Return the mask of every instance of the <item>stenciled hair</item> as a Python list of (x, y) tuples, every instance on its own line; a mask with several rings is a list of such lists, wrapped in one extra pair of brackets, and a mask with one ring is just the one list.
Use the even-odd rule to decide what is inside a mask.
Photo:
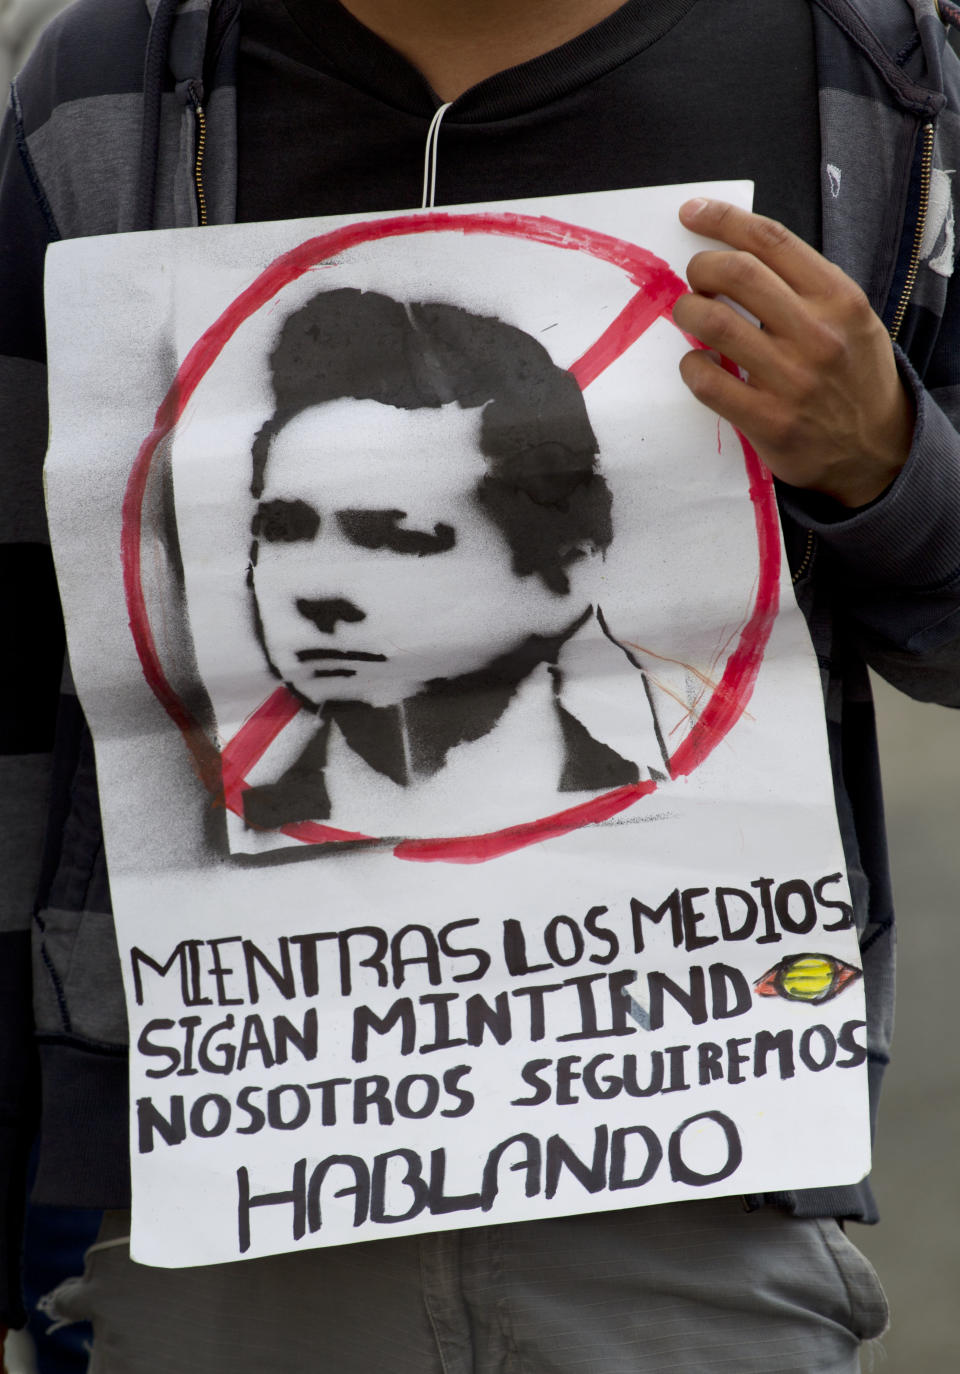
[(591, 548), (605, 551), (612, 538), (610, 490), (597, 468), (598, 447), (576, 379), (554, 363), (544, 347), (529, 334), (497, 318), (475, 314), (453, 304), (437, 302), (404, 303), (377, 292), (341, 288), (319, 292), (287, 318), (269, 360), (276, 409), (253, 441), (253, 496), (261, 497), (270, 445), (283, 426), (311, 406), (343, 398), (368, 399), (406, 410), (437, 408), (454, 401), (463, 409), (482, 407), (480, 446), (489, 468), (475, 489), (475, 499), (507, 539), (516, 575), (538, 574), (549, 588), (564, 595), (570, 588), (565, 568)]

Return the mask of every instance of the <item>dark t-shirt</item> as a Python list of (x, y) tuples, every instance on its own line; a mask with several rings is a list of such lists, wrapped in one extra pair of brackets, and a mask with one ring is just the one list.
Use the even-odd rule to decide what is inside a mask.
[[(436, 203), (442, 205), (718, 179), (749, 178), (756, 182), (755, 206), (820, 246), (819, 131), (810, 0), (628, 0), (620, 9), (573, 41), (471, 87), (445, 113), (439, 139)], [(420, 205), (426, 132), (440, 101), (419, 72), (333, 0), (244, 0), (239, 79), (239, 218), (244, 221), (404, 209)]]

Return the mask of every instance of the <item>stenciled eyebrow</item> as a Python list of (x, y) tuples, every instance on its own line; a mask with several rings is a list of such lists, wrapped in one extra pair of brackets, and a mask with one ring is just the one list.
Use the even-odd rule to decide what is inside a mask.
[(439, 522), (433, 528), (433, 532), (400, 528), (400, 523), (407, 518), (406, 512), (398, 509), (378, 510), (348, 509), (336, 512), (336, 519), (344, 535), (356, 546), (372, 550), (387, 549), (393, 552), (421, 557), (445, 552), (455, 547), (456, 535), (452, 526)]
[(288, 500), (280, 498), (259, 503), (253, 518), (251, 528), (253, 536), (269, 543), (291, 543), (301, 541), (312, 541), (318, 533), (321, 521), (319, 513), (313, 506), (302, 500)]

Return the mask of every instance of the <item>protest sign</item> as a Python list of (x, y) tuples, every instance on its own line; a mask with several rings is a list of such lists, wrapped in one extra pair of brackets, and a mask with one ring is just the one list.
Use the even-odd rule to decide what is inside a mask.
[(93, 732), (131, 1038), (133, 1256), (147, 1264), (190, 1265), (397, 1234), (699, 1197), (851, 1182), (868, 1169), (865, 1021), (858, 951), (833, 799), (817, 667), (784, 567), (772, 483), (747, 442), (691, 399), (676, 369), (688, 346), (669, 315), (696, 239), (678, 227), (676, 207), (695, 192), (748, 201), (749, 187), (727, 184), (75, 241), (53, 250), (48, 271), (52, 426), (46, 485), (74, 677)]

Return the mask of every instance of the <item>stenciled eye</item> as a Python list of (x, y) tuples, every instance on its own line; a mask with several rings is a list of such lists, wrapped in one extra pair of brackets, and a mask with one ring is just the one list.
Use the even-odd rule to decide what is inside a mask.
[(812, 953), (787, 956), (763, 975), (753, 986), (760, 996), (779, 996), (787, 1000), (817, 1005), (830, 1000), (852, 982), (862, 976), (861, 970), (829, 955)]
[(274, 499), (259, 504), (252, 520), (251, 531), (254, 538), (269, 543), (291, 543), (301, 541), (313, 541), (320, 528), (320, 515), (313, 506), (301, 500)]
[(456, 534), (452, 526), (441, 522), (435, 524), (432, 531), (401, 528), (401, 523), (407, 519), (406, 511), (396, 509), (353, 510), (337, 511), (336, 516), (337, 522), (345, 535), (356, 546), (371, 550), (388, 550), (394, 553), (420, 557), (447, 552), (455, 546)]

